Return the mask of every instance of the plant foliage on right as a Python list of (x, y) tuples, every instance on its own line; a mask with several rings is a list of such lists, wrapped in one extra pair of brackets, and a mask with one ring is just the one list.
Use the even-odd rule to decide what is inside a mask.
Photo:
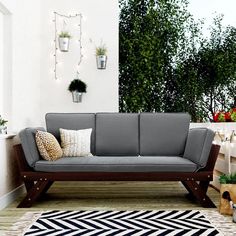
[(220, 15), (215, 17), (211, 26), (209, 39), (203, 37), (202, 32), (203, 20), (195, 21), (188, 11), (188, 0), (120, 0), (119, 49), (119, 104), (121, 112), (150, 112), (154, 111), (165, 112), (189, 112), (193, 121), (213, 120), (214, 113), (218, 111), (227, 110), (233, 107), (236, 85), (236, 30), (233, 26), (223, 27), (222, 22), (223, 17)]
[(219, 182), (222, 184), (236, 184), (236, 173), (231, 173), (233, 174), (227, 174), (229, 175), (224, 174), (219, 177)]

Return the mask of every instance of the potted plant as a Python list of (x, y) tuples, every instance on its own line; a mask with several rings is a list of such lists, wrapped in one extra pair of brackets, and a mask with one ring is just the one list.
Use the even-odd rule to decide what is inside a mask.
[(7, 126), (6, 125), (8, 121), (3, 119), (0, 115), (0, 134), (6, 134), (7, 132)]
[(87, 91), (87, 87), (86, 83), (81, 80), (77, 79), (73, 79), (75, 80), (72, 80), (68, 88), (68, 89), (72, 94), (73, 102), (77, 103), (82, 102), (82, 97), (83, 93), (86, 93)]
[(69, 50), (69, 44), (71, 36), (67, 31), (62, 31), (59, 35), (58, 41), (59, 39), (59, 45), (60, 51), (64, 52), (68, 52)]
[(96, 48), (96, 54), (97, 68), (100, 69), (106, 69), (107, 59), (107, 49), (105, 45), (104, 44)]
[(233, 213), (233, 211), (232, 206), (230, 202), (236, 203), (236, 173), (231, 173), (233, 174), (224, 174), (219, 177), (219, 181), (221, 185), (220, 192), (221, 199), (220, 204), (220, 213), (223, 214), (232, 215)]

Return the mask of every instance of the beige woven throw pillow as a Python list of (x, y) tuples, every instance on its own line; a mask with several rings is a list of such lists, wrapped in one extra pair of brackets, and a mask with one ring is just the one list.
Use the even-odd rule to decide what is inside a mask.
[(36, 142), (39, 152), (43, 159), (50, 161), (54, 161), (62, 157), (63, 153), (61, 148), (56, 138), (50, 133), (42, 131), (37, 130), (36, 133), (35, 138)]
[(76, 130), (72, 130), (60, 129), (61, 145), (63, 151), (63, 155), (67, 157), (89, 156), (92, 156), (90, 149), (90, 142), (91, 138), (92, 128), (88, 129)]

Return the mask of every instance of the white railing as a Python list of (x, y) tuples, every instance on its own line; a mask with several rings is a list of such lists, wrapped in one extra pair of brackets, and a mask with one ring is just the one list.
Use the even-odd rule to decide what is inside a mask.
[(213, 185), (218, 188), (220, 187), (219, 180), (218, 180), (220, 175), (223, 174), (235, 173), (236, 171), (236, 122), (225, 122), (219, 123), (221, 122), (217, 123), (191, 123), (190, 127), (193, 128), (202, 127), (206, 127), (211, 129), (215, 131), (216, 133), (214, 141), (214, 143), (221, 145), (220, 152), (215, 166), (214, 175)]

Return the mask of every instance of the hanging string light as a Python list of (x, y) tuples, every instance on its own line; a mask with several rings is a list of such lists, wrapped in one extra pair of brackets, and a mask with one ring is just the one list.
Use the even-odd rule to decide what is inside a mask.
[(81, 64), (83, 56), (82, 51), (82, 14), (66, 15), (61, 14), (57, 12), (54, 12), (54, 21), (53, 19), (54, 25), (54, 29), (55, 31), (54, 38), (55, 36), (54, 41), (54, 71), (55, 79), (58, 79), (57, 72), (57, 67), (59, 63), (58, 62), (58, 48), (57, 39), (58, 35), (57, 24), (58, 17), (60, 17), (64, 18), (63, 23), (63, 28), (65, 28), (66, 23), (65, 19), (69, 19), (78, 17), (79, 19), (79, 23), (77, 26), (79, 29), (79, 39), (78, 39), (80, 51), (79, 60), (77, 64), (77, 67)]

